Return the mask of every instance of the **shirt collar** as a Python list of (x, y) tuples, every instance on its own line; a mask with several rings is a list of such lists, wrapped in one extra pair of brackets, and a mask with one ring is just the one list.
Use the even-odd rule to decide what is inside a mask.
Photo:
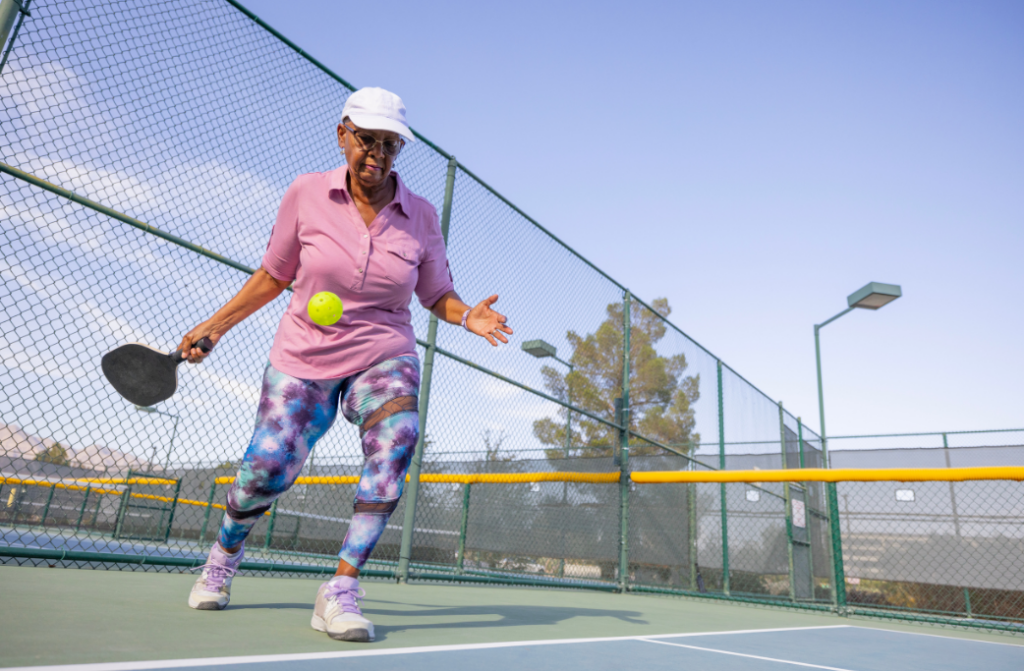
[[(410, 192), (397, 172), (393, 169), (390, 174), (396, 178), (396, 195), (395, 200), (403, 214), (407, 217), (411, 217), (410, 200)], [(338, 168), (330, 172), (330, 182), (329, 191), (338, 191), (342, 192), (347, 200), (351, 201), (351, 194), (348, 192), (346, 180), (348, 165), (343, 165)]]

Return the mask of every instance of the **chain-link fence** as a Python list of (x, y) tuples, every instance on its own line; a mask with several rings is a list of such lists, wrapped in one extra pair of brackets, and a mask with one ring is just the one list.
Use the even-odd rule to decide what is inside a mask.
[[(342, 162), (332, 133), (352, 87), (231, 0), (23, 0), (14, 13), (0, 68), (0, 125), (3, 129), (0, 199), (4, 214), (0, 244), (0, 524), (2, 561), (170, 569), (201, 563), (221, 522), (224, 494), (251, 433), (267, 352), (289, 296), (283, 296), (231, 331), (207, 362), (183, 371), (177, 395), (155, 408), (140, 409), (123, 402), (103, 380), (98, 358), (117, 345), (136, 340), (166, 350), (231, 297), (261, 258), (281, 196), (297, 174), (333, 169)], [(521, 342), (544, 346), (493, 348), (411, 306), (425, 372), (420, 402), (427, 419), (407, 490), (364, 575), (408, 579), (496, 581), (723, 596), (823, 609), (838, 607), (828, 498), (823, 483), (636, 485), (623, 475), (617, 482), (543, 481), (465, 483), (456, 477), (481, 473), (627, 473), (632, 470), (799, 469), (823, 465), (821, 440), (801, 422), (671, 323), (667, 300), (644, 303), (535, 222), (441, 149), (422, 138), (399, 156), (395, 171), (441, 212), (457, 289), (469, 301), (497, 292)], [(362, 456), (356, 429), (340, 422), (318, 443), (297, 484), (258, 523), (248, 541), (249, 571), (328, 573), (347, 526)], [(496, 274), (488, 261), (494, 249), (513, 261)], [(937, 611), (960, 614), (948, 599)]]

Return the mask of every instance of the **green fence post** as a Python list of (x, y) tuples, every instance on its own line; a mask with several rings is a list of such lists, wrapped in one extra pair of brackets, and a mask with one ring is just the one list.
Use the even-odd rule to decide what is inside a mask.
[[(729, 556), (727, 506), (727, 483), (720, 483), (722, 557), (722, 584), (723, 592), (727, 597), (730, 593)], [(726, 470), (726, 462), (724, 428), (723, 366), (721, 361), (717, 359), (717, 384), (719, 431), (719, 469)]]
[[(813, 536), (811, 530), (811, 521), (814, 517), (808, 513), (806, 518), (808, 542), (808, 555), (809, 569), (811, 577), (811, 598), (815, 599), (814, 556), (814, 549)], [(801, 470), (806, 468), (805, 451), (802, 428), (802, 418), (797, 416), (799, 455), (799, 462)], [(804, 500), (807, 511), (810, 511), (810, 496), (811, 486), (805, 481), (803, 482), (804, 492)], [(819, 491), (820, 483), (814, 483), (815, 491)]]
[(835, 482), (828, 482), (826, 488), (828, 493), (829, 521), (833, 559), (834, 601), (837, 612), (841, 615), (846, 615), (847, 599), (845, 584), (845, 576), (843, 562), (841, 536), (838, 503), (837, 486)]
[(466, 540), (468, 525), (471, 488), (471, 484), (467, 482), (464, 484), (462, 512), (456, 562), (456, 574), (462, 574), (464, 567)]
[(122, 530), (124, 520), (127, 515), (128, 508), (130, 504), (131, 493), (133, 487), (130, 483), (133, 473), (132, 469), (129, 468), (126, 479), (126, 486), (122, 493), (112, 537), (115, 539), (119, 538)]
[(102, 503), (102, 494), (96, 497), (97, 499), (96, 505), (93, 512), (92, 526), (95, 530), (98, 522), (98, 518), (100, 510)]
[[(783, 482), (784, 498), (783, 502), (787, 539), (787, 550), (789, 581), (789, 593), (791, 601), (796, 602), (795, 583), (795, 572), (793, 552), (794, 534), (792, 518), (792, 506), (790, 482)], [(778, 402), (779, 415), (781, 454), (781, 462), (783, 471), (788, 468), (787, 448), (785, 430), (783, 401)]]
[(88, 501), (89, 496), (91, 491), (91, 487), (87, 486), (85, 492), (83, 500), (76, 523), (75, 528), (76, 534), (80, 529), (84, 516)]
[(631, 325), (630, 321), (631, 301), (630, 291), (626, 290), (623, 296), (623, 367), (622, 390), (622, 411), (618, 420), (622, 428), (620, 435), (620, 495), (619, 586), (622, 593), (627, 592), (629, 579), (628, 560), (628, 508), (630, 489), (630, 483), (628, 465), (630, 430), (629, 392), (630, 362), (630, 337)]
[[(687, 483), (688, 534), (688, 543), (690, 558), (690, 574), (689, 579), (691, 591), (697, 591), (698, 587), (697, 582), (698, 553), (697, 542), (697, 519), (696, 503), (697, 499), (696, 492), (697, 483)], [(691, 458), (687, 464), (687, 470), (693, 471), (695, 463)], [(689, 454), (693, 455), (694, 451), (691, 438)]]
[[(395, 576), (400, 583), (408, 582), (413, 539), (420, 473), (427, 428), (427, 417), (437, 336), (438, 320), (432, 313), (429, 318), (427, 344), (424, 357), (419, 398), (419, 436), (409, 470), (409, 481), (407, 485), (406, 502), (398, 564)], [(441, 222), (441, 230), (444, 241), (447, 246), (452, 206), (455, 180), (458, 163), (453, 155), (449, 160)]]
[[(29, 5), (32, 0), (1, 0), (0, 5), (0, 47), (3, 51), (0, 60), (0, 72), (1, 74), (10, 54), (25, 17), (29, 14)], [(7, 40), (9, 34), (11, 40)], [(16, 19), (18, 24), (14, 25)], [(10, 31), (13, 25), (13, 32)]]
[[(951, 506), (955, 535), (958, 540), (961, 538), (961, 533), (955, 489), (953, 481), (949, 481), (948, 484), (950, 496)], [(942, 432), (945, 463), (947, 468), (951, 468), (951, 464), (947, 434)]]
[(803, 470), (805, 467), (805, 460), (804, 443), (802, 435), (802, 419), (797, 416), (798, 432), (799, 460), (799, 467)]
[(973, 619), (973, 616), (969, 592), (969, 588), (965, 587), (963, 589), (965, 604), (966, 614), (969, 619)]
[(45, 522), (54, 496), (56, 487), (56, 483), (51, 485), (45, 505), (42, 513), (40, 522), (40, 526), (45, 526)]
[(199, 536), (199, 541), (201, 545), (204, 542), (211, 513), (213, 508), (216, 489), (216, 477), (215, 475), (213, 481), (211, 484), (210, 492), (204, 514), (203, 522)]
[(164, 539), (164, 543), (167, 543), (171, 535), (173, 522), (180, 493), (182, 479), (178, 477), (176, 484), (175, 491), (169, 515)]
[(269, 550), (272, 538), (273, 531), (276, 519), (276, 515), (278, 504), (278, 500), (275, 500), (272, 505), (270, 513), (270, 517), (264, 543), (263, 551), (266, 552)]

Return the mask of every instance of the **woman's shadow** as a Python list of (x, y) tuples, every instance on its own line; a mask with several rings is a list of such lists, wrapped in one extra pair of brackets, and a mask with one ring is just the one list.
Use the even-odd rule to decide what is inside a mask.
[[(364, 614), (372, 620), (375, 616), (384, 616), (391, 620), (404, 617), (417, 618), (422, 621), (407, 624), (376, 625), (377, 639), (382, 640), (389, 633), (423, 630), (466, 629), (483, 629), (499, 627), (554, 625), (573, 618), (585, 617), (600, 618), (612, 618), (631, 624), (648, 624), (647, 620), (641, 619), (642, 613), (635, 611), (559, 606), (492, 604), (453, 606), (433, 606), (422, 604), (404, 604), (407, 608), (393, 609), (378, 606), (387, 602), (365, 600), (363, 607)], [(443, 621), (423, 622), (422, 618), (436, 618)], [(452, 623), (451, 618), (460, 618)]]
[[(648, 624), (640, 612), (633, 611), (562, 606), (544, 606), (497, 604), (452, 606), (435, 606), (424, 604), (401, 604), (403, 609), (387, 608), (388, 604), (399, 605), (399, 602), (367, 600), (362, 603), (363, 614), (375, 621), (376, 640), (382, 641), (391, 633), (421, 630), (468, 629), (486, 629), (500, 627), (555, 625), (567, 620), (580, 617), (609, 618), (632, 624)], [(312, 603), (299, 603), (281, 602), (275, 603), (241, 604), (227, 606), (230, 610), (253, 609), (291, 609), (312, 611)], [(421, 621), (407, 624), (379, 624), (375, 619), (382, 616), (392, 621), (403, 618), (416, 618)], [(441, 621), (459, 618), (459, 622), (446, 621), (422, 622), (423, 618), (436, 618)]]

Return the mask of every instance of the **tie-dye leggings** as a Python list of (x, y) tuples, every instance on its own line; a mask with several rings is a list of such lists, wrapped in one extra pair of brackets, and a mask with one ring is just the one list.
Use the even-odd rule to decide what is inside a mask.
[(415, 402), (419, 385), (419, 360), (413, 356), (400, 356), (380, 363), (347, 379), (303, 380), (284, 374), (268, 364), (264, 377), (255, 430), (234, 483), (227, 496), (227, 513), (224, 517), (218, 539), (222, 548), (233, 548), (243, 541), (262, 514), (294, 483), (314, 445), (334, 423), (340, 405), (343, 416), (350, 422), (361, 427), (362, 447), (366, 460), (356, 492), (353, 516), (339, 556), (354, 567), (361, 568), (374, 548), (401, 496), (407, 472), (419, 434), (418, 415)]

